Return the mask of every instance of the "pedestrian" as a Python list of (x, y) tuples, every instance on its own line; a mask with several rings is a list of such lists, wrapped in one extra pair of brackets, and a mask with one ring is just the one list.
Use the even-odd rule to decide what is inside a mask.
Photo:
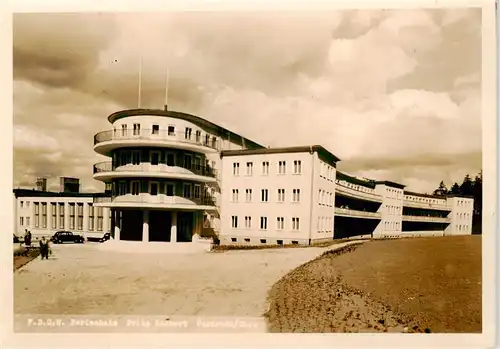
[(40, 245), (41, 259), (48, 259), (49, 253), (49, 246), (48, 242), (45, 238), (45, 236), (44, 235), (40, 241)]
[(24, 239), (25, 247), (29, 249), (31, 246), (31, 233), (27, 230), (29, 229), (25, 229), (25, 235)]

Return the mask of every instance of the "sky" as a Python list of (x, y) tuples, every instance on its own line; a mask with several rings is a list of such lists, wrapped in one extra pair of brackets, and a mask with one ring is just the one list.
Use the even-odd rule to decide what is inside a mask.
[(58, 190), (58, 176), (80, 177), (82, 191), (101, 191), (104, 184), (92, 179), (92, 165), (106, 159), (93, 151), (93, 135), (111, 128), (106, 117), (114, 111), (138, 107), (138, 69), (142, 55), (142, 80), (141, 107), (162, 109), (165, 102), (166, 71), (169, 66), (168, 109), (194, 114), (223, 126), (263, 145), (272, 147), (320, 144), (341, 159), (336, 169), (358, 176), (404, 183), (410, 191), (432, 192), (442, 179), (449, 186), (456, 181), (460, 183), (467, 172), (475, 176), (481, 169), (481, 9), (451, 9), (356, 10), (284, 12), (178, 12), (148, 14), (119, 13), (15, 14), (13, 20), (14, 186), (32, 188), (38, 175), (48, 177), (49, 190)]

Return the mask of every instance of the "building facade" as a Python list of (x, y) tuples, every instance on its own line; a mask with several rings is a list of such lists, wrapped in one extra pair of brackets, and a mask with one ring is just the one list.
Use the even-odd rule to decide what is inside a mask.
[(125, 242), (158, 243), (179, 247), (179, 243), (195, 243), (204, 238), (218, 238), (222, 244), (260, 245), (265, 244), (308, 244), (336, 238), (366, 237), (381, 238), (412, 236), (435, 236), (471, 234), (474, 199), (455, 196), (436, 196), (406, 191), (404, 184), (356, 177), (337, 170), (338, 158), (320, 145), (279, 148), (267, 148), (227, 129), (196, 116), (167, 110), (137, 109), (119, 111), (109, 115), (110, 129), (94, 135), (94, 151), (110, 159), (93, 165), (93, 178), (105, 183), (106, 192), (97, 194), (52, 193), (20, 189), (14, 190), (16, 232), (20, 234), (29, 228), (34, 236), (49, 235), (58, 230), (71, 230), (87, 236), (110, 231), (113, 243)]

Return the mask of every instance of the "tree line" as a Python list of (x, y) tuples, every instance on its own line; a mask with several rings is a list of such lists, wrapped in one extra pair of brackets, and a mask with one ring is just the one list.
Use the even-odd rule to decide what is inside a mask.
[(473, 224), (472, 228), (473, 234), (481, 234), (482, 212), (482, 200), (483, 196), (482, 177), (482, 171), (480, 171), (473, 180), (470, 175), (466, 174), (461, 184), (455, 182), (449, 189), (443, 181), (441, 181), (437, 189), (432, 193), (437, 196), (456, 195), (462, 195), (471, 197), (474, 199), (473, 220)]

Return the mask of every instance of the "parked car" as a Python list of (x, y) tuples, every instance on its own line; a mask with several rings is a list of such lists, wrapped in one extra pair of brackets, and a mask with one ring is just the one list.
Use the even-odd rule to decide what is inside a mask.
[(110, 240), (110, 233), (108, 232), (106, 233), (105, 233), (101, 236), (89, 236), (87, 237), (87, 241), (101, 242), (100, 243)]
[(68, 242), (79, 243), (84, 243), (84, 237), (78, 234), (75, 234), (69, 231), (58, 231), (52, 236), (50, 240), (54, 243), (64, 243)]

